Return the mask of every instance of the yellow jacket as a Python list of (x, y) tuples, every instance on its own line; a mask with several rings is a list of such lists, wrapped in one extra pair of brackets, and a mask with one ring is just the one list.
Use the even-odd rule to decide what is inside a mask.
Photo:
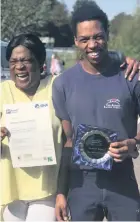
[[(62, 142), (62, 137), (61, 139), (62, 131), (61, 124), (59, 120), (55, 115), (52, 103), (52, 82), (49, 77), (42, 80), (41, 81), (36, 93), (32, 99), (33, 102), (38, 101), (42, 101), (47, 100), (49, 101), (52, 124), (54, 140), (56, 155), (57, 164), (52, 166), (35, 167), (25, 168), (13, 168), (10, 155), (8, 144), (8, 140), (9, 139), (5, 138), (2, 143), (2, 153), (0, 165), (1, 174), (0, 179), (0, 195), (1, 205), (4, 205), (17, 199), (24, 200), (33, 200), (43, 198), (56, 193), (56, 185), (59, 166), (61, 154)], [(31, 101), (27, 95), (23, 92), (16, 88), (14, 82), (10, 80), (1, 83), (1, 94), (2, 92), (1, 101), (1, 108), (0, 112), (2, 112), (1, 125), (5, 127), (5, 117), (3, 111), (3, 104), (13, 104), (21, 102), (30, 103)]]

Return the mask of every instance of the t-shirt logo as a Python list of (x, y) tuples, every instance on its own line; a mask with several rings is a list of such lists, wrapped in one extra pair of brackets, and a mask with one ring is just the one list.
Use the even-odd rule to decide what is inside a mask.
[(104, 108), (109, 109), (121, 109), (120, 100), (115, 98), (113, 98), (108, 100), (107, 101), (107, 102), (104, 106)]

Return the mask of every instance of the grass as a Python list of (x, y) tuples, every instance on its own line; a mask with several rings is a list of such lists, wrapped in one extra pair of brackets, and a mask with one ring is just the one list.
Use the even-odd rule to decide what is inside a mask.
[(65, 69), (67, 69), (73, 66), (76, 62), (76, 60), (77, 56), (76, 51), (70, 52), (65, 51), (67, 52), (62, 51), (64, 52), (59, 52), (58, 54), (61, 60), (62, 59), (65, 63)]

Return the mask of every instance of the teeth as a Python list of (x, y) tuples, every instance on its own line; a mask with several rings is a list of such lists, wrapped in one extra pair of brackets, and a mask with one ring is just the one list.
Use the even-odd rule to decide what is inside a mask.
[(18, 75), (18, 79), (21, 80), (25, 80), (27, 77), (28, 76), (24, 77), (19, 77)]
[(99, 54), (97, 53), (90, 53), (91, 56), (97, 56)]
[(17, 74), (16, 77), (20, 80), (22, 81), (27, 79), (28, 78), (28, 74)]
[(22, 78), (24, 78), (28, 76), (27, 74), (22, 75), (24, 74), (17, 74), (17, 77)]
[(97, 53), (92, 53), (93, 56), (94, 54), (94, 56), (99, 54)]
[(22, 77), (24, 75), (17, 75), (18, 77)]

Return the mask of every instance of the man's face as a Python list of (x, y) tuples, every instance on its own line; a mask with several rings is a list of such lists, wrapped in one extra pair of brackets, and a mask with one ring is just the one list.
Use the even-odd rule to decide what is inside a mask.
[(37, 85), (37, 84), (40, 80), (40, 69), (39, 64), (36, 59), (30, 51), (30, 50), (23, 46), (19, 45), (13, 49), (9, 62), (11, 79), (15, 82), (16, 87), (24, 91), (25, 90), (30, 90), (30, 88), (32, 88)]
[(79, 49), (81, 52), (83, 58), (87, 60), (90, 64), (95, 65), (99, 64), (103, 59), (107, 53), (107, 45), (108, 35), (105, 31), (103, 27), (101, 22), (97, 20), (90, 20), (92, 21), (87, 21), (81, 22), (77, 24), (77, 34), (75, 38), (75, 44)]

